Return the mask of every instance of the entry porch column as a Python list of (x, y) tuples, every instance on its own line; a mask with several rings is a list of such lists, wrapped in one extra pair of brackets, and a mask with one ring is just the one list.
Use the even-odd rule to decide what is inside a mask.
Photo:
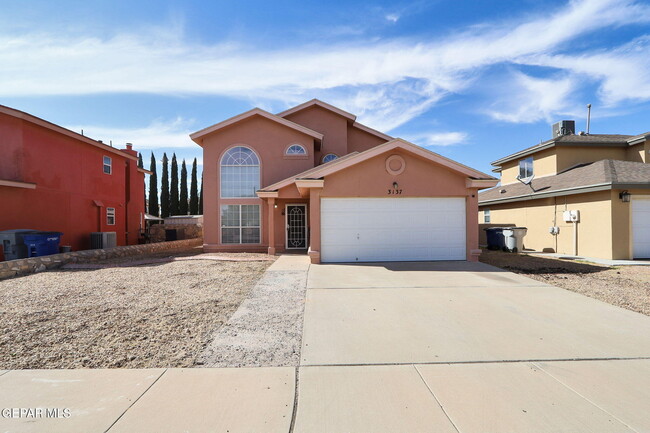
[(272, 197), (267, 199), (268, 209), (268, 244), (269, 242), (268, 251), (268, 255), (276, 255), (275, 240), (275, 224), (274, 220), (275, 212), (275, 198)]
[(321, 214), (320, 209), (320, 200), (322, 189), (322, 187), (309, 188), (309, 208), (310, 228), (310, 242), (308, 252), (308, 254), (311, 260), (311, 263), (316, 264), (320, 263), (321, 235), (321, 229), (320, 218)]

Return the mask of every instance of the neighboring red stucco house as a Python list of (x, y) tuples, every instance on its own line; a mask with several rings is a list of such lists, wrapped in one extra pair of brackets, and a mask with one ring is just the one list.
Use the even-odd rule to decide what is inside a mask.
[(480, 252), (478, 247), (477, 190), (496, 185), (497, 179), (400, 139), (396, 139), (358, 123), (355, 116), (318, 100), (313, 100), (276, 115), (257, 108), (192, 134), (191, 138), (204, 149), (204, 251), (296, 252), (307, 251), (313, 262), (415, 261), (424, 260), (476, 260)]
[(63, 232), (62, 245), (71, 245), (73, 250), (90, 249), (90, 232), (117, 232), (117, 245), (137, 244), (140, 231), (143, 227), (144, 205), (144, 176), (147, 171), (137, 167), (137, 152), (129, 145), (122, 151), (26, 113), (0, 105), (0, 230), (19, 229), (31, 229)]

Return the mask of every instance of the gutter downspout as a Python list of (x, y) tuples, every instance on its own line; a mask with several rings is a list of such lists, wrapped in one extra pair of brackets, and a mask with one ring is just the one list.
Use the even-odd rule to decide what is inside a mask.
[(574, 256), (577, 256), (578, 254), (578, 236), (577, 225), (577, 221), (573, 221), (573, 225), (574, 225), (573, 230)]

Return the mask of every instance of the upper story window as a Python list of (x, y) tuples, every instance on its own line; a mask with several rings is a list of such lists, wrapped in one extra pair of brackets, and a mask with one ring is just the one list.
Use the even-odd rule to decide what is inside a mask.
[(533, 172), (533, 157), (529, 157), (519, 161), (519, 179), (528, 179), (532, 177), (534, 173)]
[(305, 148), (301, 145), (297, 144), (292, 144), (294, 145), (289, 146), (284, 154), (289, 155), (307, 155), (307, 152)]
[(107, 209), (106, 207), (106, 224), (109, 225), (115, 225), (115, 208), (108, 207)]
[(107, 156), (104, 156), (103, 159), (103, 173), (108, 174), (112, 174), (112, 158)]
[(484, 223), (489, 223), (491, 222), (491, 218), (490, 209), (485, 209), (484, 212)]
[(256, 192), (260, 187), (260, 162), (258, 157), (253, 150), (242, 146), (238, 146), (230, 149), (223, 155), (220, 166), (221, 194), (221, 198), (256, 198)]
[(338, 156), (332, 153), (328, 153), (330, 154), (326, 154), (322, 159), (322, 162), (325, 163), (332, 161), (338, 158)]

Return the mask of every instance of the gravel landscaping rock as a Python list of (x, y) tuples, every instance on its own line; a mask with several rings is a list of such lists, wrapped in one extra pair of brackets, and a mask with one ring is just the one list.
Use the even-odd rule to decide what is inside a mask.
[(208, 367), (299, 366), (307, 275), (307, 271), (274, 271), (268, 270), (256, 285), (249, 296), (232, 316), (228, 322), (215, 332), (213, 339), (199, 360), (202, 365)]
[(611, 304), (650, 316), (650, 266), (630, 266), (610, 267), (579, 261), (566, 260), (521, 254), (517, 254), (485, 250), (480, 257), (480, 261), (506, 270), (521, 274), (533, 279), (582, 294)]
[[(195, 365), (197, 358), (212, 339), (212, 332), (229, 318), (272, 262), (268, 261), (225, 261), (203, 260), (171, 261), (123, 268), (128, 261), (143, 260), (143, 255), (130, 258), (101, 262), (120, 266), (96, 270), (48, 271), (0, 282), (0, 369), (53, 368), (133, 368), (186, 367)], [(184, 252), (186, 256), (196, 255), (199, 251)]]

